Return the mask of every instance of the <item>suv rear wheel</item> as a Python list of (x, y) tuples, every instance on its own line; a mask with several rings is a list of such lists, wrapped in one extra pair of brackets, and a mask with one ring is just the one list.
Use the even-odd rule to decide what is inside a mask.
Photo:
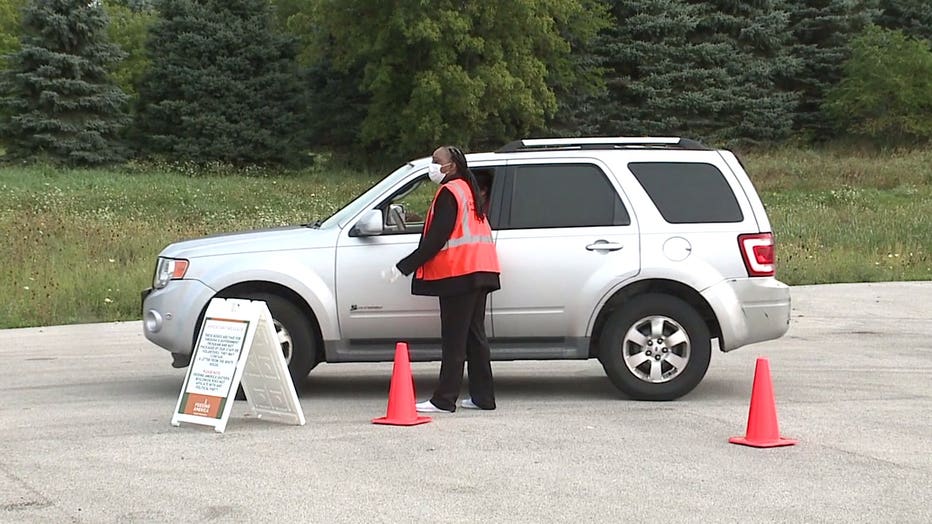
[(636, 400), (671, 400), (681, 397), (696, 387), (705, 375), (711, 357), (711, 344), (709, 330), (698, 313), (687, 303), (675, 297), (661, 294), (648, 294), (635, 297), (625, 302), (609, 316), (600, 340), (599, 359), (612, 383), (625, 394)]

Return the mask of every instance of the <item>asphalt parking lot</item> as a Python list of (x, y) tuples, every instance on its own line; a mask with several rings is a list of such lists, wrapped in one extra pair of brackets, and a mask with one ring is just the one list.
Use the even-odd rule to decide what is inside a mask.
[[(172, 427), (169, 423), (185, 372), (170, 368), (168, 354), (143, 339), (139, 322), (0, 330), (0, 443), (0, 522), (163, 522), (167, 521), (314, 522), (932, 522), (932, 282), (794, 287), (792, 326), (785, 338), (714, 356), (706, 380), (690, 395), (671, 403), (636, 403), (618, 396), (597, 362), (494, 362), (499, 410), (435, 416), (433, 423), (412, 427), (376, 426), (369, 419), (384, 415), (392, 363), (321, 365), (299, 396), (308, 423), (302, 427), (276, 425), (247, 416), (245, 402), (237, 402), (224, 435), (199, 426)], [(755, 359), (769, 357), (782, 435), (801, 440), (793, 448), (757, 449), (728, 444), (728, 437), (745, 433)], [(419, 398), (431, 392), (440, 363), (417, 363), (413, 365)]]

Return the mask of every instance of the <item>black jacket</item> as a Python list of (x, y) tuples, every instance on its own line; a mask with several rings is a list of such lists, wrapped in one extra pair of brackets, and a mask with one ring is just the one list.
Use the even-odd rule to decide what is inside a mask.
[[(459, 211), (455, 198), (449, 189), (441, 188), (433, 203), (434, 211), (429, 230), (423, 231), (418, 247), (409, 255), (397, 263), (396, 267), (405, 275), (409, 275), (437, 254), (449, 239), (455, 227)], [(499, 273), (491, 272), (478, 272), (465, 275), (428, 281), (416, 277), (412, 278), (412, 295), (447, 296), (465, 294), (478, 289), (492, 291), (500, 289)]]

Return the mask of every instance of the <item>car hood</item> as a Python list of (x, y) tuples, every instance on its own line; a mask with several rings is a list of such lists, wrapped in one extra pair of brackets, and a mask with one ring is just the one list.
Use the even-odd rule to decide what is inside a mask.
[(288, 226), (277, 228), (219, 234), (174, 243), (166, 247), (159, 255), (164, 257), (188, 259), (200, 257), (260, 252), (266, 252), (333, 247), (336, 239), (336, 229), (325, 230), (302, 226)]

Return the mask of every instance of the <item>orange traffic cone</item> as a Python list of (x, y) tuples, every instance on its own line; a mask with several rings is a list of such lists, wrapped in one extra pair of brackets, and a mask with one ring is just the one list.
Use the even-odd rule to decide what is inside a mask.
[(729, 439), (730, 443), (738, 444), (761, 448), (765, 448), (794, 445), (799, 441), (795, 440), (780, 438), (773, 389), (770, 373), (769, 360), (765, 358), (757, 358), (746, 435), (745, 437), (733, 437)]
[(386, 416), (374, 419), (372, 423), (377, 424), (407, 426), (422, 424), (432, 421), (430, 417), (418, 416), (415, 405), (415, 397), (413, 380), (410, 363), (407, 342), (397, 342), (396, 347)]

